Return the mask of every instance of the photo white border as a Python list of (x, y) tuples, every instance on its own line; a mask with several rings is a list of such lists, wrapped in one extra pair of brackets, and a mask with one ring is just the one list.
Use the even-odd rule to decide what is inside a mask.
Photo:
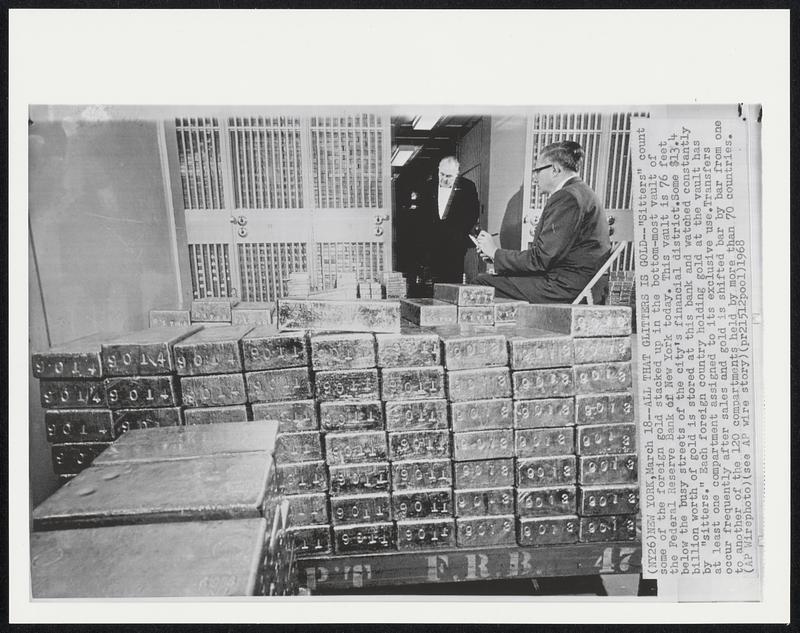
[[(11, 10), (9, 14), (9, 395), (9, 483), (10, 622), (523, 622), (786, 622), (789, 617), (789, 180), (789, 10), (701, 11), (359, 11)], [(29, 535), (27, 402), (14, 394), (28, 394), (27, 297), (27, 109), (29, 104), (369, 104), (459, 104), (475, 106), (570, 104), (712, 104), (763, 103), (763, 240), (764, 374), (765, 465), (763, 601), (758, 603), (676, 604), (657, 599), (630, 599), (623, 610), (614, 598), (594, 599), (592, 609), (571, 609), (566, 616), (562, 600), (508, 598), (500, 609), (497, 600), (471, 597), (408, 601), (403, 598), (299, 598), (263, 601), (29, 601)], [(661, 583), (660, 594), (669, 593), (668, 583)]]

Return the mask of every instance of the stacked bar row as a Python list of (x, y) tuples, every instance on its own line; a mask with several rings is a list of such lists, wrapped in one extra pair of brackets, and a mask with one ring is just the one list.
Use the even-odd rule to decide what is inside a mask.
[[(416, 472), (420, 460), (441, 458), (447, 465), (447, 486), (449, 482), (449, 433), (438, 337), (434, 334), (406, 328), (401, 333), (348, 333), (314, 334), (310, 336), (311, 359), (320, 427), (319, 442), (313, 446), (324, 453), (323, 459), (278, 467), (279, 473), (286, 473), (284, 493), (296, 493), (287, 497), (293, 504), (297, 555), (326, 552), (353, 553), (393, 550), (398, 546), (398, 534), (409, 534), (410, 546), (424, 526), (414, 521), (419, 494)], [(301, 516), (307, 516), (307, 525), (298, 524)], [(445, 504), (449, 506), (451, 496), (448, 488)]]
[[(562, 509), (571, 511), (550, 523), (542, 521), (526, 530), (521, 527), (520, 544), (528, 532), (543, 530), (561, 534), (555, 538), (574, 539), (576, 535), (581, 542), (617, 540), (633, 540), (636, 536), (636, 516), (639, 510), (639, 493), (637, 479), (636, 428), (633, 403), (631, 361), (631, 312), (625, 308), (588, 306), (535, 305), (524, 308), (524, 323), (545, 328), (571, 340), (572, 350), (571, 372), (559, 377), (566, 381), (571, 374), (574, 392), (574, 446), (577, 484), (574, 503), (570, 499), (562, 505)], [(551, 362), (566, 365), (569, 351), (565, 342), (562, 356), (550, 355)], [(553, 377), (539, 375), (546, 382)], [(570, 468), (572, 464), (564, 463), (561, 467)], [(568, 498), (562, 490), (561, 500)]]
[(493, 325), (516, 323), (519, 306), (528, 305), (524, 301), (494, 298), (494, 289), (490, 287), (453, 284), (434, 284), (434, 298), (405, 299), (401, 301), (401, 314), (403, 319), (422, 327), (437, 327), (455, 325)]
[(189, 308), (159, 309), (151, 310), (149, 314), (149, 324), (151, 328), (158, 327), (181, 327), (193, 324), (265, 325), (274, 323), (275, 313), (275, 304), (271, 302), (241, 302), (234, 298), (209, 298), (192, 301)]
[[(41, 380), (40, 388), (48, 439), (51, 443), (54, 471), (66, 480), (85, 468), (114, 439), (129, 429), (191, 424), (253, 419), (246, 406), (249, 402), (277, 401), (276, 392), (288, 391), (287, 397), (297, 398), (300, 391), (309, 399), (312, 394), (307, 370), (284, 376), (260, 372), (285, 365), (270, 359), (270, 342), (261, 350), (260, 332), (267, 336), (277, 333), (277, 324), (253, 325), (272, 320), (273, 312), (269, 305), (237, 303), (226, 298), (193, 301), (191, 311), (151, 311), (152, 325), (167, 323), (141, 331), (125, 334), (97, 334), (32, 355), (33, 376)], [(399, 305), (396, 301), (361, 302), (350, 310), (356, 326), (361, 327), (376, 316), (388, 331), (400, 330)], [(256, 327), (246, 355), (242, 355), (242, 338)], [(333, 318), (342, 316), (338, 302), (331, 302), (335, 311)], [(240, 326), (231, 325), (233, 320), (248, 323)]]
[(324, 290), (319, 289), (312, 291), (309, 272), (298, 271), (290, 273), (286, 285), (286, 298), (304, 298), (342, 300), (354, 300), (358, 298), (364, 300), (386, 299), (405, 297), (407, 293), (407, 281), (404, 274), (396, 271), (387, 271), (383, 273), (380, 280), (374, 279), (358, 279), (356, 273), (339, 271), (336, 275), (335, 282), (335, 287)]
[(176, 366), (172, 346), (202, 329), (200, 325), (181, 327), (161, 327), (123, 335), (101, 334), (83, 338), (32, 356), (33, 375), (40, 380), (41, 403), (45, 410), (45, 426), (48, 440), (51, 444), (54, 469), (60, 476), (68, 478), (83, 469), (117, 437), (129, 429), (157, 425), (178, 425), (182, 421), (180, 390), (174, 374)]
[[(379, 551), (391, 547), (390, 515), (395, 519), (397, 547), (475, 546), (511, 543), (516, 538), (522, 544), (564, 543), (579, 540), (614, 540), (635, 538), (635, 521), (625, 516), (624, 529), (615, 527), (624, 513), (638, 511), (635, 453), (596, 457), (611, 450), (635, 451), (634, 427), (574, 428), (586, 421), (576, 413), (576, 402), (589, 403), (598, 389), (626, 387), (627, 391), (609, 397), (607, 421), (633, 424), (629, 366), (606, 367), (611, 383), (601, 387), (598, 363), (574, 363), (572, 337), (538, 329), (462, 328), (431, 331), (405, 329), (392, 344), (436, 334), (440, 342), (446, 371), (444, 392), (439, 389), (441, 372), (402, 366), (400, 372), (341, 369), (332, 383), (325, 368), (314, 374), (327, 387), (317, 391), (320, 411), (343, 407), (339, 420), (351, 419), (350, 434), (338, 437), (348, 461), (338, 464), (329, 454), (313, 475), (324, 485), (324, 467), (330, 470), (330, 516), (324, 520), (322, 492), (315, 493), (318, 523), (332, 520), (335, 552)], [(330, 525), (298, 527), (304, 541), (297, 548), (302, 552), (329, 551)], [(338, 357), (339, 366), (372, 365), (368, 340), (362, 339), (362, 354), (335, 334), (326, 337), (346, 351)], [(385, 387), (374, 382), (388, 377), (421, 400), (392, 403)], [(588, 340), (577, 343), (577, 359), (601, 361), (612, 352), (591, 351), (599, 342)], [(338, 502), (334, 474), (352, 478), (355, 486)], [(378, 402), (358, 402), (357, 397), (374, 396), (380, 388), (387, 434), (384, 442)], [(330, 434), (344, 429), (324, 422), (322, 450), (335, 446)], [(348, 520), (384, 519), (378, 524), (364, 523), (351, 528), (355, 533), (335, 526)], [(396, 432), (390, 411), (401, 411), (405, 432)], [(325, 403), (329, 399), (356, 400), (345, 404)], [(624, 498), (627, 504), (609, 505), (609, 500)], [(617, 487), (615, 476), (633, 484)], [(626, 418), (614, 418), (614, 410), (625, 412)], [(418, 525), (408, 527), (409, 511)], [(444, 428), (452, 433), (448, 447)], [(517, 376), (512, 381), (507, 363)], [(585, 521), (577, 514), (596, 517)], [(359, 392), (357, 385), (372, 385)], [(446, 394), (446, 401), (431, 397)]]

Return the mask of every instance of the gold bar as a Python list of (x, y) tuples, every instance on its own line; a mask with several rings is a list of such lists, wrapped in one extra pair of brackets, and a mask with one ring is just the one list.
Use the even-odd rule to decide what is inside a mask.
[(613, 516), (580, 517), (579, 541), (585, 543), (594, 542), (627, 541), (636, 540), (636, 515), (621, 515)]
[(575, 449), (574, 436), (574, 431), (573, 427), (563, 428), (557, 427), (553, 428), (529, 429), (518, 429), (514, 431), (515, 449), (515, 456), (523, 458), (556, 456), (573, 454)]
[(514, 514), (501, 516), (481, 516), (456, 519), (457, 547), (487, 547), (501, 545), (512, 545), (516, 543)]
[(447, 401), (443, 399), (432, 399), (428, 400), (394, 401), (385, 403), (386, 430), (391, 431), (435, 430), (448, 428), (448, 420)]
[(334, 541), (334, 548), (337, 554), (358, 554), (391, 551), (395, 549), (395, 525), (391, 522), (351, 525), (333, 525)]
[(496, 366), (506, 366), (508, 362), (508, 354), (506, 336), (500, 333), (477, 331), (470, 328), (459, 327), (439, 328), (436, 331), (442, 342), (444, 365), (448, 370), (462, 370)]
[(513, 370), (521, 370), (560, 367), (570, 367), (574, 362), (573, 339), (567, 335), (531, 328), (518, 328), (508, 335), (510, 366)]
[(453, 492), (451, 488), (441, 488), (443, 489), (395, 491), (392, 494), (392, 505), (395, 519), (399, 521), (409, 519), (435, 519), (453, 516)]
[(210, 407), (192, 408), (184, 410), (183, 414), (186, 426), (193, 425), (242, 422), (247, 421), (247, 413), (245, 405), (230, 405), (232, 406)]
[(454, 547), (456, 544), (454, 519), (442, 519), (436, 520), (427, 519), (423, 520), (409, 520), (397, 521), (397, 547), (399, 551)]
[(464, 461), (480, 459), (496, 459), (514, 456), (514, 447), (513, 430), (509, 429), (494, 429), (496, 430), (460, 432), (453, 434), (453, 461)]
[(405, 460), (415, 460), (445, 458), (450, 458), (450, 433), (446, 430), (415, 430), (389, 433), (389, 459), (396, 461)]
[(313, 396), (312, 392), (310, 370), (306, 367), (298, 367), (263, 371), (245, 372), (244, 376), (247, 384), (247, 400), (252, 403), (281, 401), (286, 400), (304, 400)]
[(522, 546), (534, 546), (577, 543), (578, 539), (579, 527), (579, 520), (577, 516), (569, 515), (538, 518), (518, 518), (518, 543)]
[(514, 485), (515, 479), (514, 458), (505, 458), (501, 459), (484, 459), (452, 464), (454, 489), (465, 489), (485, 487), (504, 487)]
[(456, 432), (486, 430), (495, 429), (509, 429), (514, 427), (514, 404), (510, 398), (495, 398), (495, 399), (454, 402), (450, 405), (452, 430)]
[(322, 429), (329, 432), (365, 430), (364, 431), (384, 430), (384, 418), (380, 400), (362, 402), (334, 401), (319, 403), (320, 416)]
[(637, 514), (639, 510), (640, 495), (638, 485), (599, 485), (597, 486), (578, 486), (578, 514), (585, 516), (606, 515)]
[(487, 488), (457, 489), (453, 491), (455, 498), (456, 517), (462, 517), (514, 514), (514, 489), (510, 487), (502, 487), (500, 488)]
[(637, 482), (638, 473), (638, 459), (636, 454), (621, 454), (617, 455), (583, 456), (578, 457), (579, 478), (577, 482), (583, 485), (608, 484), (621, 484)]
[(374, 493), (390, 490), (389, 462), (374, 463), (330, 465), (330, 497), (345, 495)]
[(514, 400), (514, 428), (519, 429), (555, 427), (572, 426), (575, 421), (575, 399), (569, 397), (565, 398), (551, 398), (527, 400)]
[(575, 379), (573, 375), (573, 368), (562, 368), (516, 371), (512, 372), (514, 399), (529, 399), (563, 397), (573, 396), (575, 392)]
[(578, 455), (593, 455), (608, 454), (631, 453), (636, 451), (636, 426), (632, 424), (605, 424), (601, 425), (583, 425), (576, 428), (576, 439), (575, 448)]
[(576, 458), (573, 454), (568, 456), (562, 456), (539, 458), (520, 458), (516, 460), (516, 471), (517, 477), (516, 484), (518, 488), (553, 486), (560, 486), (566, 484), (575, 484), (577, 472), (576, 465)]
[(382, 431), (368, 431), (364, 432), (330, 433), (325, 435), (326, 462), (330, 465), (338, 465), (359, 463), (380, 462), (387, 460), (387, 444), (386, 433)]
[(434, 283), (434, 299), (461, 306), (489, 306), (493, 303), (495, 290), (492, 286), (470, 285), (447, 283)]
[(47, 438), (49, 442), (54, 444), (92, 442), (111, 442), (116, 436), (111, 410), (106, 409), (84, 410), (66, 410), (45, 410), (45, 423)]
[(619, 362), (617, 363), (604, 363), (573, 366), (575, 391), (576, 394), (587, 394), (617, 391), (626, 391), (632, 387), (631, 362)]
[(315, 383), (316, 397), (318, 401), (347, 400), (376, 400), (380, 398), (378, 375), (377, 369), (355, 369), (349, 370), (319, 371), (315, 375)]
[(43, 408), (57, 409), (112, 408), (107, 403), (106, 391), (102, 380), (51, 380), (43, 379), (39, 382), (41, 403)]
[[(183, 403), (189, 407), (228, 406), (245, 404), (248, 400), (243, 376), (240, 372), (233, 374), (227, 374), (192, 376), (182, 377), (180, 381)], [(112, 394), (109, 390), (109, 399)]]
[(331, 518), (334, 525), (370, 523), (378, 523), (392, 520), (392, 510), (389, 492), (373, 494), (342, 496), (330, 498), (331, 508)]
[(524, 518), (539, 517), (559, 515), (576, 514), (576, 486), (541, 487), (535, 488), (516, 488), (516, 511), (518, 516)]

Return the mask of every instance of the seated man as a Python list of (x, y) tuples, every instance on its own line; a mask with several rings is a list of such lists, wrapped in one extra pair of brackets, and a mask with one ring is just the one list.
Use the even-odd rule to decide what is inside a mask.
[(526, 300), (531, 303), (571, 303), (580, 293), (607, 259), (611, 250), (608, 221), (601, 202), (597, 196), (577, 175), (584, 153), (580, 145), (572, 141), (560, 141), (546, 146), (539, 155), (534, 169), (541, 191), (550, 194), (535, 230), (533, 241), (529, 249), (522, 251), (499, 248), (494, 238), (483, 230), (479, 235), (476, 243), (483, 258), (494, 263), (495, 274), (484, 273), (478, 276), (475, 283), (494, 286), (498, 297)]

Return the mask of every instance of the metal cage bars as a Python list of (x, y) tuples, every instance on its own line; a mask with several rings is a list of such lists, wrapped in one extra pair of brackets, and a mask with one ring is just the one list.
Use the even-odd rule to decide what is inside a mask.
[(384, 257), (383, 244), (376, 242), (317, 242), (316, 247), (316, 261), (319, 280), (322, 290), (334, 289), (338, 273), (355, 272), (358, 279), (379, 281), (384, 270)]
[[(546, 145), (561, 140), (574, 140), (583, 146), (586, 155), (579, 175), (591, 187), (600, 194), (607, 210), (630, 210), (631, 190), (631, 168), (629, 141), (632, 117), (648, 117), (648, 112), (589, 113), (542, 113), (533, 115), (531, 120), (529, 161), (532, 166), (536, 157)], [(536, 181), (530, 172), (528, 181), (529, 193), (526, 214), (529, 225), (534, 226), (547, 197), (540, 192)], [(629, 272), (635, 269), (633, 244), (628, 244), (610, 268), (610, 272)], [(606, 173), (605, 179), (601, 180), (601, 171)]]
[[(293, 210), (307, 208), (310, 204), (323, 209), (380, 209), (384, 203), (383, 171), (384, 131), (382, 118), (372, 113), (339, 117), (311, 117), (306, 126), (311, 151), (303, 150), (303, 124), (298, 117), (229, 117), (222, 124), (215, 118), (180, 118), (175, 120), (179, 166), (185, 208), (190, 210), (231, 211), (230, 204), (241, 210)], [(310, 244), (277, 241), (236, 244), (237, 271), (243, 300), (273, 300), (285, 294), (289, 272), (309, 269), (308, 250)], [(383, 271), (384, 247), (380, 242), (339, 242), (319, 244), (316, 248), (319, 282), (326, 289), (334, 285), (336, 273), (354, 269), (365, 278), (374, 278)], [(194, 297), (229, 295), (232, 288), (228, 244), (194, 243), (189, 246)], [(343, 264), (329, 263), (327, 254), (334, 249), (341, 253)], [(304, 191), (304, 175), (312, 181), (313, 189)], [(231, 175), (225, 173), (226, 163)]]
[(228, 119), (228, 130), (230, 141), (235, 202), (237, 209), (299, 209), (303, 207), (303, 175), (301, 167), (301, 133), (299, 118), (280, 117), (266, 118), (262, 117), (240, 118)]
[(312, 151), (312, 166), (315, 204), (319, 208), (381, 208), (383, 204), (383, 139), (381, 118), (373, 113), (341, 117), (312, 117), (310, 122)]
[(298, 242), (274, 243), (254, 243), (238, 244), (240, 279), (242, 288), (241, 297), (243, 301), (273, 301), (285, 295), (289, 276), (292, 272), (308, 271), (307, 244)]
[(185, 209), (223, 209), (225, 205), (224, 187), (222, 180), (222, 153), (220, 149), (219, 124), (216, 118), (184, 118), (175, 120), (180, 174)]
[(231, 281), (229, 253), (229, 245), (222, 243), (214, 244), (189, 244), (192, 284), (194, 298), (217, 297), (230, 296), (231, 288)]

